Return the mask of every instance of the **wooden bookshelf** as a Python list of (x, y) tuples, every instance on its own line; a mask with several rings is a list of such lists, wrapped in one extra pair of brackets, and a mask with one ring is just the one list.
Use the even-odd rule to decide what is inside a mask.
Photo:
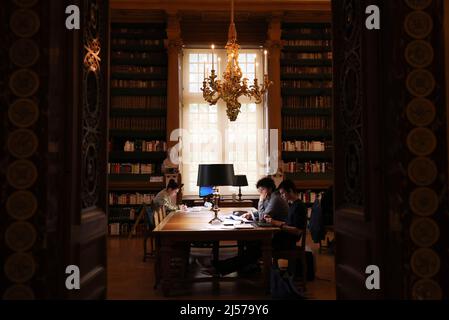
[(110, 70), (111, 84), (111, 101), (109, 127), (109, 136), (110, 140), (109, 151), (108, 179), (109, 193), (109, 230), (115, 235), (128, 235), (137, 215), (135, 211), (141, 204), (134, 204), (151, 201), (155, 194), (165, 187), (165, 179), (158, 181), (152, 181), (152, 177), (163, 177), (161, 166), (166, 156), (167, 72), (167, 62), (168, 58), (164, 43), (166, 39), (166, 24), (138, 23), (112, 23), (111, 25), (111, 66)]
[(333, 182), (332, 112), (332, 66), (331, 27), (330, 23), (283, 23), (282, 28), (282, 37), (284, 44), (281, 54), (280, 66), (281, 70), (282, 122), (282, 158), (284, 165), (284, 176), (295, 181), (296, 186), (301, 190), (314, 190), (317, 194), (329, 188)]

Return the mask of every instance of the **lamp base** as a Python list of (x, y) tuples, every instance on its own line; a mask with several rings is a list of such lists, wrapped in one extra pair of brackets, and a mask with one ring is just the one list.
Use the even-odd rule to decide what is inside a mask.
[(215, 216), (214, 217), (213, 219), (209, 221), (209, 224), (211, 224), (216, 221), (221, 223), (222, 222), (224, 221), (219, 218), (218, 217), (218, 213), (219, 209), (215, 208), (213, 209), (211, 210), (214, 211)]

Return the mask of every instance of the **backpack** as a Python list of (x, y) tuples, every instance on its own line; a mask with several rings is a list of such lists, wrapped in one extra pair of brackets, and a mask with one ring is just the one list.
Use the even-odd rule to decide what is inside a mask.
[(301, 300), (305, 297), (297, 290), (295, 285), (293, 281), (293, 276), (286, 271), (282, 273), (279, 268), (273, 267), (271, 271), (271, 295), (274, 300)]

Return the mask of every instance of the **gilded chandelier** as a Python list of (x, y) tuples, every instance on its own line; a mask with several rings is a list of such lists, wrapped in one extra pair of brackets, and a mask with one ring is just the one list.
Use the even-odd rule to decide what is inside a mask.
[[(211, 74), (204, 78), (202, 90), (204, 99), (211, 105), (215, 105), (221, 98), (226, 103), (227, 111), (227, 115), (230, 121), (235, 121), (240, 113), (241, 103), (238, 101), (239, 97), (244, 96), (254, 99), (256, 104), (262, 103), (264, 94), (272, 83), (268, 78), (267, 71), (267, 51), (264, 51), (264, 71), (263, 84), (260, 86), (255, 72), (254, 83), (248, 86), (249, 79), (245, 78), (241, 79), (243, 75), (238, 62), (240, 47), (237, 42), (237, 35), (234, 20), (234, 5), (233, 0), (231, 2), (231, 20), (228, 33), (228, 41), (225, 47), (227, 52), (227, 64), (225, 72), (223, 74), (223, 80), (219, 80), (214, 66), (214, 46), (212, 46), (212, 67)], [(255, 70), (257, 70), (255, 60)]]

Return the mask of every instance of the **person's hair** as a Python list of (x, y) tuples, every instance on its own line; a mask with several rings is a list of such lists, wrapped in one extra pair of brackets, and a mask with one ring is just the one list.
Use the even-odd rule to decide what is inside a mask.
[(184, 185), (182, 184), (178, 184), (174, 179), (170, 179), (166, 187), (166, 189), (179, 189)]
[(259, 180), (256, 185), (257, 188), (263, 187), (264, 188), (270, 189), (274, 192), (276, 190), (276, 186), (274, 181), (273, 179), (269, 177), (266, 177)]
[(278, 188), (278, 189), (282, 189), (289, 193), (294, 192), (292, 193), (297, 193), (297, 190), (295, 184), (292, 180), (286, 180), (282, 181)]

